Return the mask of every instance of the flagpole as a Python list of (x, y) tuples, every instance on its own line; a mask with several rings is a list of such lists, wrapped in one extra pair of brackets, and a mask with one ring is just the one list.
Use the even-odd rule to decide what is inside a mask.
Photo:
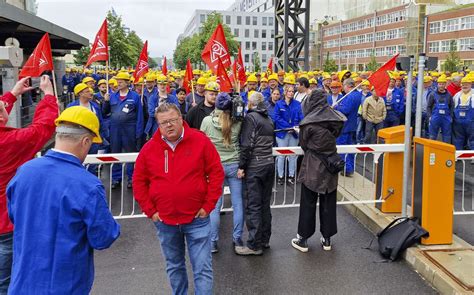
[(109, 93), (109, 62), (107, 58), (106, 63), (106, 82), (107, 92), (105, 93)]
[(195, 99), (194, 86), (192, 78), (191, 81), (191, 88), (192, 92), (193, 104), (194, 105), (196, 104)]
[[(352, 90), (347, 93), (342, 97), (336, 101), (335, 105), (339, 104), (339, 102), (340, 102), (344, 99), (351, 93), (358, 88), (356, 87), (355, 86)], [(363, 79), (359, 85), (364, 82), (368, 80), (369, 79), (364, 79), (364, 81)]]
[[(146, 80), (145, 78), (144, 81), (142, 85), (141, 102), (143, 107), (144, 102), (144, 100), (143, 102), (145, 88)], [(138, 84), (140, 84), (139, 82)]]
[(54, 68), (52, 71), (53, 86), (54, 88), (54, 93), (57, 99), (59, 99), (57, 92), (56, 78)]

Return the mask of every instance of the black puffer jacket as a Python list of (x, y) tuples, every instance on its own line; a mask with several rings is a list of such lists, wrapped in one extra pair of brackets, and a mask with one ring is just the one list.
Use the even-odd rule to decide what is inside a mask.
[(264, 105), (259, 105), (257, 108), (249, 110), (242, 124), (241, 137), (241, 151), (239, 164), (239, 168), (244, 170), (248, 167), (257, 167), (267, 165), (273, 163), (272, 149), (274, 138), (274, 127), (273, 122), (269, 116), (267, 111)]

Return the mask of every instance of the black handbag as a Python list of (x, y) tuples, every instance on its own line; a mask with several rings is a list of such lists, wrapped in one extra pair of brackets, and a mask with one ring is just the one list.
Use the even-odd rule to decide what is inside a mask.
[(417, 218), (400, 217), (394, 220), (385, 228), (376, 235), (379, 245), (379, 253), (385, 258), (394, 261), (398, 259), (404, 250), (419, 242), (422, 237), (428, 237), (429, 233), (419, 225)]
[(337, 153), (333, 153), (329, 155), (327, 155), (313, 151), (312, 151), (315, 156), (321, 161), (328, 171), (332, 174), (337, 174), (342, 171), (344, 170), (345, 165), (345, 161), (341, 159), (341, 158)]

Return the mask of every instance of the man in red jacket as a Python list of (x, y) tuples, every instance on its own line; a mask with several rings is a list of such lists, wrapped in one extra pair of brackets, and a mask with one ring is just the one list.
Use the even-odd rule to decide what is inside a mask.
[(8, 217), (6, 201), (6, 186), (16, 173), (17, 168), (32, 158), (46, 143), (50, 139), (54, 132), (55, 128), (54, 120), (58, 117), (58, 106), (57, 99), (53, 94), (53, 88), (48, 76), (42, 76), (40, 84), (40, 89), (45, 93), (45, 97), (37, 106), (32, 124), (25, 128), (19, 129), (7, 127), (9, 111), (10, 113), (16, 100), (16, 97), (32, 89), (29, 85), (29, 77), (19, 80), (11, 91), (0, 97), (0, 210), (0, 294), (6, 294), (9, 286), (12, 261), (13, 226)]
[(185, 239), (187, 244), (194, 277), (195, 294), (212, 294), (213, 281), (209, 213), (213, 210), (222, 192), (224, 173), (219, 155), (213, 144), (204, 133), (191, 128), (184, 122), (177, 105), (165, 103), (158, 107), (155, 117), (159, 126), (159, 131), (153, 137), (142, 149), (136, 161), (133, 183), (134, 196), (147, 216), (152, 219), (157, 229), (162, 251), (167, 263), (166, 268), (173, 294), (187, 294), (188, 284), (185, 262)]

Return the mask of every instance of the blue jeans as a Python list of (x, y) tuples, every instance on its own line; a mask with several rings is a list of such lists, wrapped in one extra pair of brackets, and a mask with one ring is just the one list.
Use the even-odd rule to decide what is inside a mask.
[[(282, 178), (285, 174), (285, 161), (287, 157), (289, 161), (288, 171), (290, 177), (294, 177), (295, 175), (297, 160), (297, 156), (278, 156), (277, 159), (277, 163), (278, 177)], [(284, 138), (282, 138), (276, 137), (277, 145), (279, 147), (291, 147), (298, 146), (298, 138), (295, 138), (292, 133), (287, 133)]]
[(159, 239), (161, 246), (163, 255), (166, 261), (166, 269), (173, 293), (176, 295), (188, 295), (188, 281), (185, 262), (186, 244), (193, 271), (195, 294), (200, 295), (212, 294), (213, 286), (213, 277), (210, 234), (211, 229), (210, 222), (210, 217), (205, 218), (195, 218), (190, 224), (176, 225), (168, 225), (161, 222), (155, 222)]
[[(231, 200), (233, 211), (233, 241), (240, 243), (243, 229), (243, 208), (242, 185), (242, 180), (237, 177), (238, 163), (230, 163), (228, 164), (223, 164), (225, 175), (224, 185), (228, 185), (230, 189), (231, 195)], [(219, 199), (214, 210), (210, 213), (211, 229), (211, 241), (214, 243), (219, 240), (220, 212), (222, 206), (223, 198), (223, 194)]]
[[(336, 144), (339, 145), (350, 145), (354, 144), (355, 132), (345, 132), (347, 133), (342, 133), (336, 140)], [(354, 171), (354, 154), (347, 154), (347, 158), (345, 154), (340, 154), (341, 159), (342, 159), (346, 162), (344, 174), (352, 174)]]
[(7, 294), (8, 288), (10, 281), (12, 264), (13, 244), (13, 233), (8, 233), (0, 235), (0, 295)]
[(364, 143), (365, 135), (365, 128), (366, 122), (361, 115), (358, 115), (357, 120), (357, 124), (356, 139), (357, 143), (361, 143), (360, 144)]

